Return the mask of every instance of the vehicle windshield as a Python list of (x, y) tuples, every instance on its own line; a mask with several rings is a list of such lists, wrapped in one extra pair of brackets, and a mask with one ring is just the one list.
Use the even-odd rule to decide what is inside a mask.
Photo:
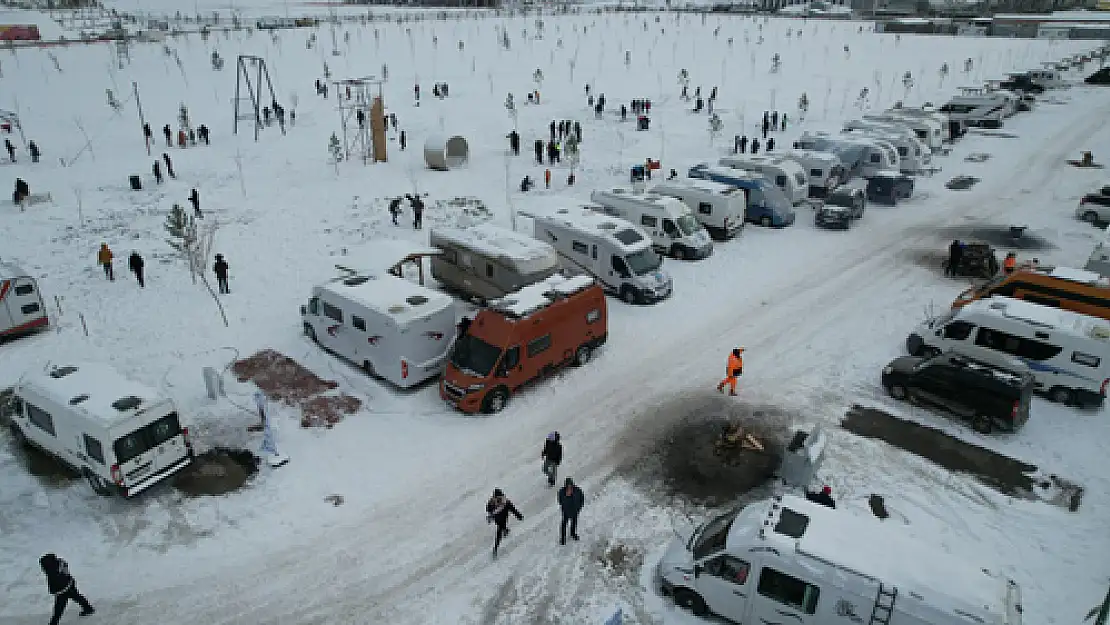
[(693, 235), (703, 228), (697, 221), (692, 214), (688, 213), (676, 219), (678, 227), (683, 234), (687, 236)]
[(157, 420), (130, 433), (116, 440), (113, 445), (117, 463), (123, 464), (181, 434), (182, 432), (177, 412), (172, 412)]
[(484, 378), (489, 376), (500, 356), (502, 351), (499, 347), (494, 346), (468, 333), (458, 338), (452, 348), (449, 361), (454, 366), (461, 371), (474, 377)]
[(630, 268), (635, 275), (642, 276), (659, 269), (662, 263), (662, 257), (649, 248), (645, 249), (625, 257)]
[(698, 560), (724, 549), (729, 531), (738, 513), (732, 512), (717, 517), (705, 523), (691, 539), (692, 544), (687, 546), (692, 552), (694, 559)]

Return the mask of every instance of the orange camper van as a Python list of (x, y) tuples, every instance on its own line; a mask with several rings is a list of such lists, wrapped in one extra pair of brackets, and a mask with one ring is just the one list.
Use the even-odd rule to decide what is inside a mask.
[(479, 312), (464, 334), (457, 338), (449, 353), (447, 366), (440, 383), (440, 395), (448, 403), (466, 413), (496, 413), (504, 408), (511, 394), (529, 382), (545, 377), (569, 364), (580, 366), (589, 361), (593, 352), (607, 340), (607, 309), (603, 291), (590, 276), (566, 277), (555, 275), (540, 282), (525, 287), (498, 300)]
[(1110, 320), (1110, 281), (1091, 271), (1066, 267), (1023, 268), (1011, 274), (1001, 274), (984, 284), (970, 288), (959, 295), (952, 305), (953, 310), (959, 308), (975, 300), (1000, 295), (1067, 310), (1099, 318)]

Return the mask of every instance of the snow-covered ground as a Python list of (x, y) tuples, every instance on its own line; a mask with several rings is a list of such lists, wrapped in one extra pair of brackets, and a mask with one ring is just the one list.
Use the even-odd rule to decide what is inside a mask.
[[(610, 341), (593, 362), (521, 393), (496, 417), (468, 417), (445, 409), (433, 387), (398, 393), (317, 349), (301, 335), (298, 311), (313, 284), (334, 276), (334, 265), (374, 256), (375, 240), (426, 242), (426, 233), (391, 225), (383, 198), (418, 190), (437, 200), (476, 195), (490, 207), (495, 223), (510, 224), (511, 207), (585, 200), (594, 188), (627, 182), (628, 167), (650, 156), (679, 171), (724, 152), (734, 134), (753, 134), (765, 108), (788, 111), (792, 124), (776, 140), (784, 147), (804, 129), (832, 128), (858, 114), (857, 95), (868, 87), (871, 107), (943, 101), (958, 87), (1087, 49), (1083, 42), (887, 36), (861, 32), (861, 23), (662, 15), (545, 17), (540, 39), (535, 17), (341, 26), (334, 57), (330, 29), (320, 28), (317, 48), (306, 48), (307, 30), (186, 37), (163, 46), (136, 44), (122, 70), (109, 45), (55, 49), (17, 51), (4, 57), (0, 107), (19, 112), (26, 134), (44, 150), (43, 163), (30, 165), (22, 149), (4, 171), (54, 199), (23, 211), (0, 205), (0, 255), (33, 271), (51, 302), (55, 330), (0, 346), (0, 388), (45, 362), (102, 359), (174, 396), (194, 421), (200, 445), (259, 446), (246, 431), (252, 387), (228, 381), (228, 400), (206, 401), (200, 370), (269, 347), (285, 353), (364, 401), (364, 409), (331, 429), (299, 429), (293, 408), (278, 408), (282, 449), (293, 461), (226, 497), (189, 499), (165, 486), (129, 502), (96, 498), (83, 482), (56, 487), (31, 476), (6, 439), (0, 449), (0, 621), (37, 624), (50, 606), (35, 559), (48, 550), (67, 558), (83, 590), (112, 623), (588, 623), (623, 606), (635, 622), (694, 622), (690, 616), (665, 608), (632, 566), (623, 577), (601, 567), (599, 555), (618, 543), (644, 555), (663, 546), (680, 511), (631, 485), (614, 467), (642, 450), (670, 407), (713, 388), (730, 346), (744, 344), (748, 360), (740, 400), (806, 415), (792, 426), (827, 425), (833, 442), (822, 476), (846, 507), (865, 510), (868, 493), (883, 493), (892, 511), (951, 551), (1004, 571), (1024, 585), (1027, 623), (1077, 623), (1106, 589), (1110, 483), (1105, 466), (1110, 429), (1103, 412), (1084, 413), (1036, 400), (1030, 422), (1019, 434), (985, 439), (940, 417), (889, 404), (877, 385), (878, 374), (930, 303), (943, 307), (964, 287), (912, 262), (912, 251), (945, 248), (939, 225), (1021, 222), (1057, 246), (1037, 254), (1042, 261), (1081, 265), (1098, 233), (1071, 216), (1077, 197), (1102, 181), (1100, 172), (1065, 166), (1082, 148), (1110, 154), (1110, 96), (1078, 85), (1005, 126), (1017, 138), (970, 136), (939, 160), (943, 173), (919, 180), (915, 197), (894, 209), (872, 206), (854, 231), (816, 231), (805, 208), (793, 227), (777, 232), (753, 227), (700, 263), (666, 262), (677, 285), (674, 298), (649, 308), (610, 303)], [(875, 403), (1066, 476), (1087, 488), (1080, 512), (1007, 497), (883, 444), (854, 437), (835, 427), (847, 405)], [(388, 164), (328, 163), (327, 138), (340, 127), (335, 102), (312, 93), (326, 63), (336, 79), (388, 73), (384, 100), (408, 135), (409, 150), (399, 151), (393, 132)], [(165, 214), (195, 186), (208, 221), (219, 220), (216, 245), (231, 265), (230, 328), (165, 242)], [(264, 56), (279, 100), (298, 115), (285, 137), (275, 128), (231, 135), (236, 54)], [(588, 495), (579, 544), (558, 547), (555, 496), (543, 486), (537, 453), (550, 429), (562, 431), (567, 451), (562, 473), (576, 477)], [(584, 138), (576, 187), (566, 188), (567, 166), (555, 167), (552, 191), (516, 192), (521, 177), (543, 178), (529, 150), (553, 119), (580, 120)], [(493, 487), (503, 487), (525, 515), (494, 565), (483, 505)], [(435, 134), (459, 134), (469, 141), (470, 163), (462, 170), (435, 173), (423, 167), (423, 140)], [(652, 130), (638, 133), (611, 110), (595, 121), (582, 88), (588, 82), (614, 107), (635, 97), (652, 99)], [(684, 67), (704, 92), (717, 85), (724, 132), (711, 137), (706, 119), (678, 99), (677, 73)], [(212, 146), (164, 149), (159, 128), (175, 121), (181, 104), (212, 130)], [(540, 89), (542, 105), (519, 107), (522, 157), (507, 157), (505, 93)], [(94, 260), (101, 241), (116, 250), (117, 281), (107, 283)], [(165, 150), (173, 157), (177, 179), (155, 186), (149, 166)], [(424, 228), (473, 219), (430, 201)], [(141, 290), (124, 269), (131, 249), (147, 259), (147, 287)], [(145, 150), (131, 82), (156, 136), (153, 155)], [(983, 178), (968, 192), (948, 191), (942, 183), (957, 173)], [(811, 104), (807, 121), (797, 123), (796, 101), (805, 92)], [(433, 82), (450, 83), (450, 99), (430, 98)], [(970, 57), (974, 71), (941, 76), (941, 64), (960, 69)], [(229, 61), (219, 73), (208, 62), (214, 49)], [(125, 104), (118, 114), (106, 105), (105, 88)], [(992, 154), (986, 163), (963, 162), (972, 151)], [(425, 98), (413, 107), (413, 83), (419, 80)], [(143, 176), (144, 191), (129, 189), (131, 174)], [(500, 48), (501, 28), (508, 32), (512, 50)], [(345, 497), (338, 508), (324, 500), (332, 493)], [(777, 52), (783, 69), (768, 71)]]

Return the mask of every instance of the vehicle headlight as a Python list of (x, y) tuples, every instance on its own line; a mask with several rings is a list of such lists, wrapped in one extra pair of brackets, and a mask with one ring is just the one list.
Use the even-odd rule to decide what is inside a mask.
[(883, 369), (883, 373), (884, 375), (888, 375), (893, 374), (894, 370), (893, 366), (889, 365)]
[(479, 383), (477, 384), (472, 384), (466, 388), (468, 392), (473, 392), (478, 391), (484, 389), (486, 385), (483, 383)]

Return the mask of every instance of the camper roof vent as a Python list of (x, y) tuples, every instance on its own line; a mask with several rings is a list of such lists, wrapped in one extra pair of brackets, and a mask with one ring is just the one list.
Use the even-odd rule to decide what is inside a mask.
[(363, 284), (367, 282), (370, 278), (363, 276), (358, 276), (354, 277), (347, 278), (342, 281), (344, 285), (349, 286), (358, 286)]
[(53, 369), (49, 374), (52, 378), (59, 379), (66, 376), (78, 371), (78, 367), (74, 366), (61, 366)]
[(569, 210), (565, 208), (561, 208), (556, 211), (559, 214), (568, 214)]
[(1005, 310), (1007, 306), (1005, 302), (996, 301), (989, 303), (989, 308), (997, 310)]
[(628, 189), (619, 187), (612, 189), (612, 193), (620, 195), (629, 193)]
[(407, 303), (413, 306), (420, 306), (429, 302), (429, 300), (427, 297), (420, 295), (415, 295), (405, 298)]
[(615, 230), (617, 226), (614, 222), (603, 222), (598, 224), (598, 228), (604, 230)]
[(402, 305), (393, 305), (388, 308), (388, 312), (391, 314), (397, 314), (405, 311), (406, 307)]
[(139, 407), (142, 403), (142, 399), (134, 396), (125, 396), (113, 402), (112, 407), (119, 411), (124, 411), (133, 410)]
[(76, 405), (88, 400), (90, 396), (87, 394), (80, 394), (70, 399), (68, 403), (71, 405)]

